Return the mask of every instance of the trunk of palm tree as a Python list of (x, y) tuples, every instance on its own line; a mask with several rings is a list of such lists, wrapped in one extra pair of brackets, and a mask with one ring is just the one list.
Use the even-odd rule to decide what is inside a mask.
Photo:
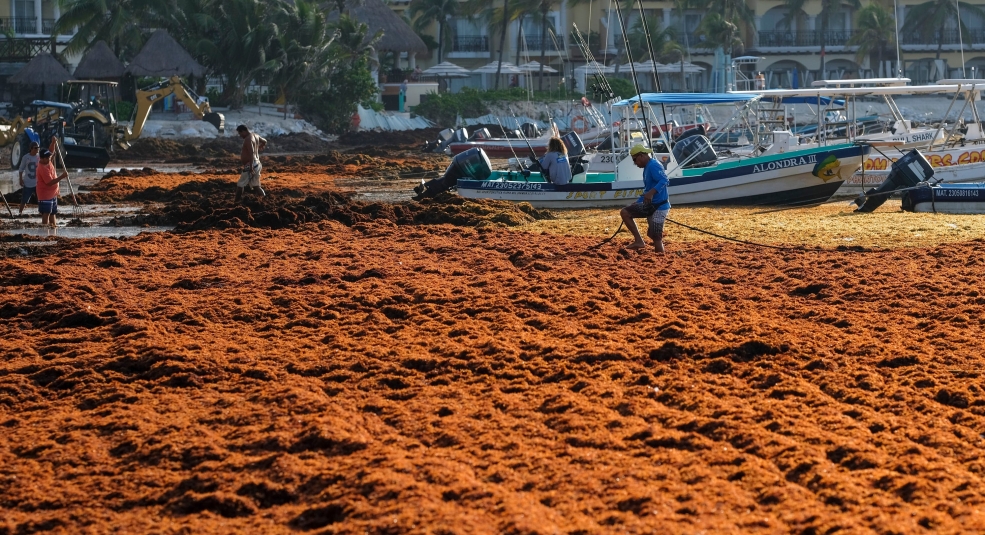
[(540, 33), (541, 43), (540, 68), (538, 89), (543, 92), (544, 66), (546, 53), (546, 49), (547, 11), (542, 9), (541, 35)]
[(504, 0), (503, 7), (503, 16), (502, 25), (499, 48), (497, 71), (495, 76), (494, 89), (498, 89), (502, 65), (509, 16), (508, 11), (508, 4), (509, 0)]
[(523, 35), (523, 31), (522, 27), (525, 15), (521, 15), (518, 22), (518, 27), (517, 42), (516, 53), (515, 64), (520, 65), (521, 41)]
[(445, 27), (444, 21), (439, 21), (438, 48), (438, 57), (437, 59), (438, 63), (442, 63), (442, 53), (444, 45), (443, 37), (444, 29), (444, 25)]
[(825, 48), (827, 24), (827, 19), (826, 14), (822, 13), (820, 33), (820, 79), (825, 80)]

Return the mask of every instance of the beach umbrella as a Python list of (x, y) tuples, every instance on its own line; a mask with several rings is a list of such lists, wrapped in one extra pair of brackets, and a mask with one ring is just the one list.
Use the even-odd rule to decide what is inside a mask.
[(135, 76), (161, 77), (186, 76), (203, 77), (206, 69), (200, 64), (163, 29), (157, 29), (151, 36), (140, 51), (127, 66), (126, 71)]
[[(368, 26), (367, 36), (371, 36), (379, 32), (383, 32), (374, 47), (379, 54), (385, 51), (423, 55), (429, 52), (425, 43), (409, 25), (383, 0), (361, 0), (357, 2), (346, 2), (346, 6), (352, 18)], [(337, 20), (339, 14), (335, 13), (330, 19)]]
[(8, 80), (10, 84), (27, 85), (45, 85), (49, 87), (55, 86), (73, 78), (61, 63), (53, 56), (49, 53), (45, 52), (36, 56)]
[(600, 72), (603, 74), (614, 74), (616, 69), (614, 65), (603, 65), (599, 64), (597, 65), (587, 66), (586, 72), (590, 74), (596, 74)]
[(77, 79), (103, 79), (116, 80), (122, 77), (125, 71), (125, 67), (109, 47), (105, 41), (98, 41), (85, 55), (81, 60), (75, 70), (74, 75)]
[[(523, 71), (528, 72), (540, 72), (541, 66), (539, 62), (535, 61), (531, 61), (524, 64), (519, 65), (518, 68)], [(543, 72), (548, 73), (557, 73), (558, 71), (550, 66), (544, 65), (543, 68)]]
[(432, 76), (450, 78), (467, 77), (471, 76), (472, 72), (456, 64), (449, 62), (443, 62), (426, 69), (422, 71), (422, 74)]
[(675, 63), (661, 65), (657, 72), (662, 73), (682, 73), (682, 69), (685, 74), (696, 74), (704, 71), (705, 69), (690, 62), (684, 62), (683, 65), (680, 61)]
[[(502, 66), (499, 70), (500, 74), (524, 74), (524, 71), (520, 70), (517, 66), (509, 62), (502, 62)], [(499, 62), (495, 62), (495, 61), (472, 71), (473, 73), (486, 74), (496, 74)]]
[(648, 60), (643, 62), (629, 63), (620, 66), (620, 72), (627, 72), (631, 73), (634, 67), (637, 74), (642, 73), (663, 72), (659, 70), (663, 65), (652, 60)]

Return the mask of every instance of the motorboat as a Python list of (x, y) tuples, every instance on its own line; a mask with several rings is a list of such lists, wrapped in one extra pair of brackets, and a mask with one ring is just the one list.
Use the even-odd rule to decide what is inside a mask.
[(935, 176), (937, 170), (919, 150), (914, 149), (890, 165), (889, 174), (879, 187), (870, 189), (859, 196), (853, 202), (858, 205), (857, 212), (872, 212), (884, 203), (892, 194), (900, 194), (902, 198), (901, 207), (904, 211), (958, 214), (985, 214), (985, 182), (955, 183), (941, 183)]
[[(945, 129), (943, 125), (950, 120), (950, 108), (942, 120), (940, 129), (942, 142), (929, 148), (924, 148), (921, 152), (934, 170), (936, 181), (943, 184), (972, 182), (985, 180), (985, 133), (982, 120), (976, 105), (985, 86), (985, 80), (967, 79), (944, 79), (936, 84), (955, 88), (951, 109), (957, 101), (963, 101), (961, 108), (956, 115), (958, 119), (950, 130)], [(890, 171), (891, 166), (902, 154), (898, 151), (879, 150), (871, 153), (859, 173), (851, 179), (851, 184), (869, 184), (881, 182)], [(970, 112), (972, 120), (964, 122), (963, 117), (966, 111)]]
[[(672, 151), (652, 156), (668, 170), (670, 204), (767, 205), (801, 205), (821, 203), (829, 199), (862, 163), (868, 147), (850, 142), (829, 142), (823, 139), (800, 147), (798, 137), (788, 132), (771, 132), (768, 144), (753, 143), (755, 149), (739, 153), (728, 151), (718, 154), (707, 136), (693, 135), (672, 145), (666, 137), (662, 140)], [(479, 199), (497, 199), (529, 203), (535, 207), (558, 208), (621, 206), (633, 202), (643, 191), (642, 170), (623, 154), (613, 172), (593, 172), (590, 168), (574, 174), (571, 183), (563, 185), (552, 184), (535, 170), (493, 170), (483, 149), (477, 147), (455, 157), (443, 176), (417, 187), (418, 199), (431, 196), (455, 187), (461, 197)], [(732, 104), (738, 109), (722, 131), (741, 121), (740, 117), (753, 111), (760, 95), (681, 93), (645, 93), (613, 104), (613, 108), (623, 115), (623, 123), (643, 113), (653, 114), (652, 106), (690, 104)]]
[[(819, 106), (818, 131), (830, 131), (831, 127), (825, 119), (826, 110), (836, 109), (847, 113), (848, 124), (857, 124), (859, 119), (854, 112), (858, 99), (865, 97), (878, 97), (883, 99), (892, 112), (894, 119), (894, 128), (884, 133), (857, 132), (856, 141), (870, 146), (864, 165), (853, 175), (846, 180), (839, 194), (856, 194), (868, 187), (881, 184), (889, 175), (892, 162), (903, 156), (908, 149), (919, 148), (937, 172), (937, 180), (944, 183), (967, 182), (985, 178), (985, 134), (975, 105), (976, 93), (985, 88), (985, 81), (950, 79), (933, 84), (917, 86), (897, 84), (864, 85), (865, 80), (853, 80), (821, 82), (830, 85), (849, 83), (854, 87), (821, 86), (796, 90), (772, 90), (749, 93), (762, 95), (762, 99), (795, 98), (813, 99), (826, 98), (837, 99), (829, 107)], [(951, 103), (939, 126), (911, 128), (911, 122), (903, 117), (893, 98), (897, 95), (952, 95)], [(960, 135), (954, 130), (948, 131), (944, 125), (956, 103), (960, 100), (964, 101), (959, 117), (970, 107), (973, 118)]]
[[(453, 156), (473, 148), (482, 148), (490, 158), (507, 158), (527, 154), (532, 150), (538, 153), (542, 153), (546, 150), (549, 140), (553, 136), (552, 129), (542, 132), (532, 123), (525, 123), (526, 135), (519, 129), (513, 136), (505, 137), (493, 137), (487, 128), (482, 128), (469, 132), (466, 128), (459, 129), (457, 138), (447, 143), (443, 151), (448, 154)], [(580, 136), (587, 147), (592, 148), (603, 143), (609, 137), (609, 130), (601, 127), (593, 127)]]

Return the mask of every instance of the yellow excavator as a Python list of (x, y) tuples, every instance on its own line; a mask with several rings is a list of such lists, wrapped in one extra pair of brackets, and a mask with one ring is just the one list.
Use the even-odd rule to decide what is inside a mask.
[(121, 125), (117, 127), (116, 140), (121, 147), (128, 148), (131, 141), (139, 137), (149, 116), (150, 110), (155, 103), (170, 95), (182, 101), (187, 108), (193, 113), (196, 119), (203, 120), (215, 126), (219, 133), (224, 133), (225, 122), (223, 114), (212, 112), (207, 98), (199, 96), (175, 75), (169, 79), (136, 91), (136, 105), (134, 111), (132, 127)]

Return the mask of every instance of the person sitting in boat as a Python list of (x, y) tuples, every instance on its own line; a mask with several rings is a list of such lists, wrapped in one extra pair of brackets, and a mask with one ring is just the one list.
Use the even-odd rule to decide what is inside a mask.
[(548, 152), (539, 160), (542, 176), (549, 182), (556, 185), (564, 185), (569, 183), (572, 178), (571, 168), (568, 160), (567, 149), (562, 140), (558, 137), (550, 137), (547, 148)]
[(651, 158), (652, 150), (638, 143), (631, 148), (630, 155), (635, 165), (643, 169), (644, 192), (635, 203), (623, 208), (620, 213), (623, 221), (634, 237), (635, 242), (625, 248), (632, 250), (639, 250), (646, 247), (635, 222), (635, 218), (647, 218), (648, 224), (647, 235), (653, 240), (655, 250), (659, 253), (664, 253), (664, 246), (662, 240), (664, 224), (669, 214), (670, 206), (668, 190), (668, 179), (662, 165), (656, 160)]

